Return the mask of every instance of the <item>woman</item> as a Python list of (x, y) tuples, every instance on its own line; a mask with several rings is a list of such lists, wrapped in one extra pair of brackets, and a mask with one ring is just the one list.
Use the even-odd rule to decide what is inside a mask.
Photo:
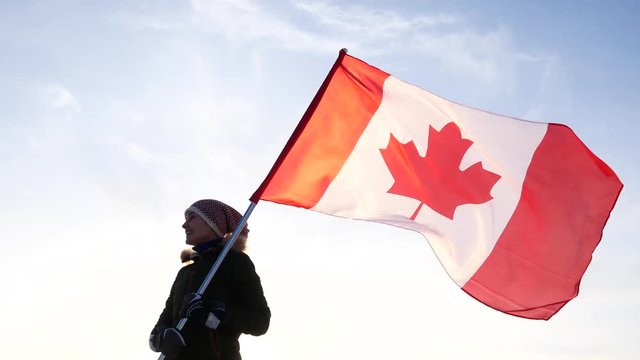
[[(183, 255), (183, 261), (193, 261), (178, 272), (164, 309), (151, 333), (149, 341), (151, 350), (164, 353), (167, 360), (241, 360), (238, 338), (242, 333), (258, 336), (264, 334), (268, 330), (271, 313), (265, 298), (259, 277), (250, 258), (243, 252), (249, 230), (246, 226), (240, 233), (231, 251), (229, 251), (202, 297), (196, 293), (221, 251), (224, 244), (240, 221), (241, 215), (233, 208), (219, 201), (206, 199), (196, 202), (185, 211), (186, 222), (182, 225), (186, 234), (186, 243), (193, 246), (193, 251)], [(189, 318), (182, 330), (174, 328), (182, 317)]]

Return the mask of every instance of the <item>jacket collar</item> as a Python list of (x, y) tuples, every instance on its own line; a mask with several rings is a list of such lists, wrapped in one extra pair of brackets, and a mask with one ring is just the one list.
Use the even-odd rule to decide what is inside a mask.
[(220, 245), (222, 238), (217, 238), (197, 245), (192, 248), (195, 251), (199, 254), (201, 254), (214, 247)]

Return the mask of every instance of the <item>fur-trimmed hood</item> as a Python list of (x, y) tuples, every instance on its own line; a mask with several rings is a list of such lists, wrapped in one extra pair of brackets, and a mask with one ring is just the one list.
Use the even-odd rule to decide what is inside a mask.
[(196, 257), (198, 256), (197, 252), (190, 248), (188, 248), (181, 251), (180, 258), (182, 263), (186, 263), (191, 261)]

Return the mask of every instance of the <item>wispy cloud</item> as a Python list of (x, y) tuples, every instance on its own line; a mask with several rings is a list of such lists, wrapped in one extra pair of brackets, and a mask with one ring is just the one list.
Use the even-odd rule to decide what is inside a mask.
[(145, 148), (141, 144), (131, 141), (125, 144), (126, 151), (132, 159), (139, 163), (144, 164), (151, 164), (158, 165), (162, 164), (162, 159), (158, 156)]
[(65, 87), (61, 85), (57, 84), (48, 84), (42, 86), (40, 91), (43, 101), (50, 106), (55, 108), (67, 110), (72, 113), (76, 113), (81, 111), (81, 109), (73, 94)]
[(414, 34), (409, 45), (416, 52), (429, 55), (441, 61), (444, 66), (454, 71), (474, 74), (479, 78), (486, 81), (490, 81), (507, 72), (513, 63), (517, 62), (517, 52), (514, 48), (510, 32), (504, 28), (482, 33), (469, 30), (462, 30), (447, 32), (425, 32)]
[(323, 2), (305, 2), (297, 2), (294, 7), (305, 12), (319, 23), (325, 26), (323, 30), (335, 35), (339, 34), (369, 53), (382, 55), (399, 51), (409, 54), (426, 55), (438, 62), (453, 72), (473, 76), (480, 80), (490, 82), (513, 73), (517, 64), (548, 63), (547, 59), (520, 51), (509, 29), (504, 27), (485, 30), (479, 30), (472, 27), (473, 21), (460, 15), (440, 13), (430, 14), (417, 14), (410, 16), (403, 15), (391, 10), (384, 10), (358, 5), (340, 5)]
[(481, 81), (489, 83), (501, 78), (509, 80), (519, 64), (545, 63), (546, 59), (520, 51), (508, 28), (502, 27), (484, 30), (472, 28), (473, 21), (460, 15), (443, 13), (406, 15), (397, 12), (368, 6), (306, 1), (294, 2), (292, 6), (298, 16), (286, 18), (279, 17), (274, 10), (260, 6), (258, 2), (247, 0), (238, 2), (222, 1), (193, 0), (192, 5), (198, 27), (223, 33), (228, 38), (244, 42), (259, 41), (293, 50), (313, 51), (319, 53), (334, 53), (338, 48), (346, 47), (359, 53), (382, 56), (400, 51), (408, 55), (426, 56), (452, 72), (476, 78)]
[(165, 1), (161, 2), (152, 2), (152, 5), (148, 5), (143, 2), (139, 2), (136, 8), (124, 11), (119, 11), (110, 16), (109, 20), (118, 23), (124, 23), (136, 29), (171, 30), (178, 30), (190, 27), (191, 23), (190, 15), (191, 11), (191, 7), (180, 2)]
[(304, 30), (292, 22), (280, 18), (266, 8), (261, 7), (255, 2), (249, 0), (239, 1), (229, 1), (225, 0), (219, 1), (193, 0), (192, 4), (195, 15), (196, 24), (206, 29), (222, 32), (230, 39), (241, 41), (269, 41), (272, 45), (281, 46), (288, 49), (321, 52), (335, 52), (335, 48), (340, 48), (340, 41), (323, 35)]
[[(400, 53), (410, 59), (420, 59), (422, 64), (435, 71), (445, 71), (452, 75), (509, 92), (519, 83), (532, 83), (524, 78), (535, 72), (543, 76), (552, 62), (548, 57), (522, 50), (509, 27), (499, 25), (486, 27), (477, 25), (473, 18), (456, 13), (430, 12), (403, 13), (388, 7), (321, 1), (294, 1), (276, 6), (266, 5), (255, 0), (191, 0), (189, 9), (182, 4), (172, 18), (171, 12), (158, 9), (140, 14), (139, 26), (157, 29), (167, 29), (179, 24), (185, 24), (192, 30), (221, 34), (228, 40), (239, 45), (266, 47), (315, 54), (334, 54), (338, 49), (346, 47), (355, 54), (366, 54), (368, 59)], [(535, 86), (545, 87), (536, 80)]]
[(345, 47), (378, 53), (391, 52), (399, 40), (403, 43), (411, 42), (411, 38), (423, 31), (458, 22), (458, 17), (444, 14), (428, 15), (420, 15), (413, 17), (406, 17), (391, 11), (384, 11), (369, 7), (331, 4), (323, 2), (293, 2), (292, 6), (297, 12), (295, 18), (280, 17), (274, 10), (260, 6), (258, 2), (249, 0), (239, 1), (217, 0), (192, 0), (195, 24), (205, 29), (221, 32), (231, 39), (241, 41), (267, 41), (274, 46), (279, 46), (292, 50), (301, 50), (319, 53), (335, 53), (336, 49)]
[(321, 23), (332, 29), (362, 36), (367, 40), (380, 42), (390, 38), (397, 38), (411, 32), (417, 32), (443, 25), (453, 24), (460, 21), (459, 17), (445, 14), (425, 15), (419, 15), (409, 18), (403, 16), (392, 11), (384, 11), (358, 5), (340, 6), (322, 2), (305, 2), (294, 3), (294, 7), (306, 13)]

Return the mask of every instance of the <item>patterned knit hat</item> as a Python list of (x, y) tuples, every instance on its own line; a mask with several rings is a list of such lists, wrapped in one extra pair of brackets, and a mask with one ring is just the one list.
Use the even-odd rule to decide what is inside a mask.
[[(239, 223), (242, 217), (240, 213), (233, 208), (217, 200), (205, 199), (194, 202), (195, 203), (185, 210), (185, 218), (191, 213), (195, 213), (203, 219), (218, 237), (223, 237), (227, 234), (233, 232)], [(249, 230), (246, 224), (238, 236), (238, 239), (246, 240)]]

